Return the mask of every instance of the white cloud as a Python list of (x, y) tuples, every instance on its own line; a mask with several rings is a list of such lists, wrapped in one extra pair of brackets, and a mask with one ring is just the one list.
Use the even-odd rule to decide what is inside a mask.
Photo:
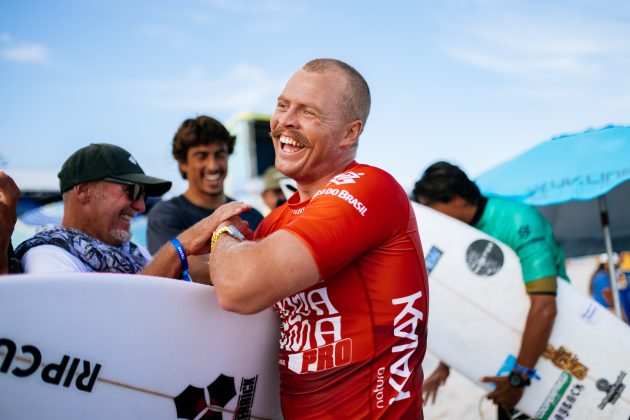
[(447, 55), (473, 67), (516, 78), (546, 80), (561, 78), (591, 79), (601, 77), (610, 69), (620, 65), (630, 70), (629, 61), (622, 58), (630, 55), (630, 28), (621, 16), (594, 16), (588, 2), (579, 3), (571, 2), (496, 2), (480, 0), (469, 2), (465, 12), (457, 11), (451, 8), (443, 9), (438, 16), (438, 22), (445, 31), (441, 42)]
[(303, 13), (305, 10), (305, 6), (292, 0), (264, 0), (255, 2), (244, 0), (207, 0), (207, 3), (218, 9), (226, 11), (257, 14), (260, 13)]
[(0, 52), (3, 59), (9, 61), (25, 63), (42, 64), (48, 64), (50, 61), (50, 53), (43, 45), (35, 43), (25, 43), (20, 45), (7, 47)]
[(474, 67), (495, 72), (523, 78), (536, 78), (543, 75), (558, 74), (570, 75), (583, 78), (599, 74), (602, 65), (596, 61), (589, 60), (585, 57), (566, 54), (517, 54), (470, 48), (455, 48), (449, 51), (450, 56), (464, 62)]
[(246, 65), (237, 65), (227, 74), (220, 76), (207, 74), (205, 68), (195, 67), (183, 76), (167, 80), (144, 82), (140, 85), (151, 102), (160, 107), (202, 112), (221, 111), (233, 111), (243, 109), (251, 109), (265, 105), (280, 92), (285, 80), (277, 80), (272, 78), (262, 70)]

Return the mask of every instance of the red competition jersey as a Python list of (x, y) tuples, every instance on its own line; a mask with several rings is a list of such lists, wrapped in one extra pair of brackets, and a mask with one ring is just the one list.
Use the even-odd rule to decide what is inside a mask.
[(414, 212), (404, 191), (391, 175), (377, 168), (353, 162), (346, 170), (333, 178), (309, 200), (299, 203), (297, 193), (263, 220), (255, 233), (255, 239), (264, 238), (279, 229), (285, 229), (300, 238), (310, 251), (319, 269), (321, 282), (273, 305), (281, 320), (280, 354), (281, 398), (284, 418), (423, 418), (421, 389), (423, 374), (421, 364), (426, 351), (428, 304), (427, 276)]

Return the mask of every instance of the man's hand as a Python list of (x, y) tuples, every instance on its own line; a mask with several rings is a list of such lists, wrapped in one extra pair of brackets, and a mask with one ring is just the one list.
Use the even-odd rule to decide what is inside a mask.
[[(252, 209), (251, 205), (240, 202), (230, 202), (219, 207), (209, 216), (203, 219), (179, 235), (178, 238), (186, 250), (187, 255), (194, 255), (207, 254), (210, 249), (210, 241), (215, 230), (225, 221), (240, 219), (236, 217), (243, 212)], [(239, 226), (243, 226), (241, 223), (235, 222)], [(249, 236), (252, 232), (247, 228)]]
[[(203, 219), (176, 237), (181, 243), (185, 250), (187, 256), (192, 256), (206, 254), (210, 251), (210, 243), (212, 235), (221, 223), (237, 216), (243, 212), (251, 209), (250, 205), (239, 202), (230, 202), (219, 207), (209, 216)], [(180, 275), (181, 266), (177, 253), (172, 245), (167, 243), (156, 253), (153, 260), (142, 269), (141, 274), (172, 278), (176, 278)], [(201, 281), (204, 282), (209, 282), (209, 278)]]
[(487, 398), (494, 402), (496, 405), (501, 406), (509, 410), (513, 409), (524, 393), (525, 387), (515, 387), (510, 384), (507, 376), (483, 377), (480, 382), (489, 383), (495, 383), (496, 387), (494, 391), (490, 392), (487, 396)]
[(450, 373), (450, 367), (442, 362), (441, 362), (438, 366), (432, 373), (424, 382), (422, 386), (422, 390), (424, 401), (425, 406), (430, 399), (432, 404), (434, 404), (436, 399), (438, 389), (444, 384)]
[[(203, 254), (199, 255), (190, 255), (188, 258), (190, 276), (194, 282), (203, 284), (212, 285), (213, 284), (209, 276), (209, 254)], [(249, 223), (237, 216), (235, 216), (226, 221), (219, 224), (215, 230), (217, 230), (224, 226), (233, 225), (244, 235), (246, 239), (251, 240), (253, 236), (253, 232), (249, 227)]]

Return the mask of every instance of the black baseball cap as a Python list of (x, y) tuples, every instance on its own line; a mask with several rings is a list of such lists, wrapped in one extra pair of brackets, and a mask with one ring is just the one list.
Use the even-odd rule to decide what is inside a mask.
[(108, 178), (114, 178), (135, 183), (144, 184), (147, 196), (161, 196), (171, 188), (172, 182), (146, 175), (134, 157), (123, 148), (111, 144), (101, 143), (93, 143), (88, 146), (81, 148), (71, 155), (64, 163), (58, 175), (60, 182), (60, 188), (62, 193), (81, 183)]

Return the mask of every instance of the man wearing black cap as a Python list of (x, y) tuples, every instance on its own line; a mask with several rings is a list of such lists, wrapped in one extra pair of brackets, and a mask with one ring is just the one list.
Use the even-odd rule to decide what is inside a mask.
[(64, 203), (64, 213), (61, 226), (48, 226), (18, 247), (15, 252), (25, 272), (45, 272), (64, 271), (138, 273), (150, 260), (150, 254), (143, 248), (131, 242), (130, 221), (137, 214), (145, 211), (144, 196), (159, 196), (170, 190), (171, 182), (146, 175), (134, 157), (127, 151), (117, 146), (101, 143), (87, 146), (78, 150), (67, 159), (58, 175)]

